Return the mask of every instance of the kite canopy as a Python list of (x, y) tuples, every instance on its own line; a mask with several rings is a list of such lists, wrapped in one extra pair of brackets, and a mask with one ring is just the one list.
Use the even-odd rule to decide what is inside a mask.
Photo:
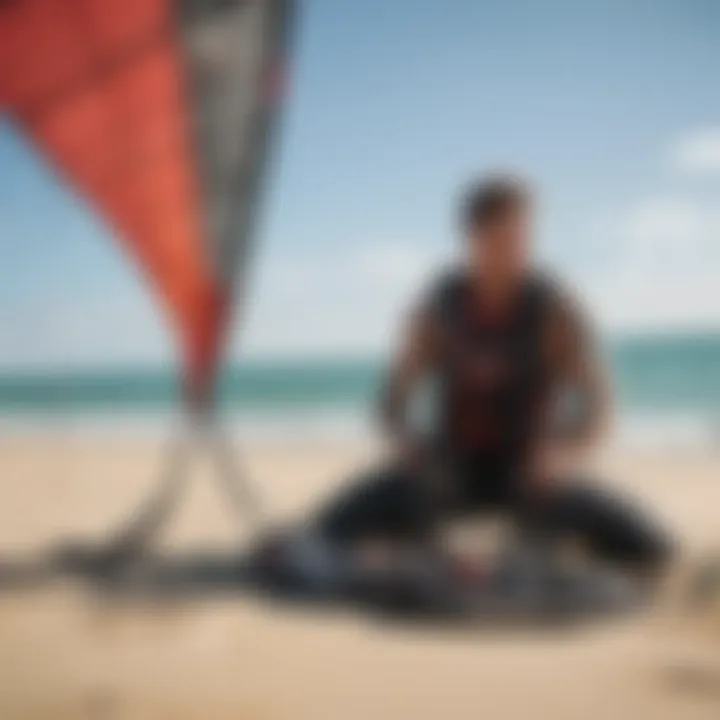
[(208, 393), (218, 365), (238, 276), (246, 259), (271, 128), (275, 116), (290, 21), (291, 0), (0, 0), (0, 108), (22, 128), (63, 176), (105, 220), (152, 281), (179, 334), (191, 391)]

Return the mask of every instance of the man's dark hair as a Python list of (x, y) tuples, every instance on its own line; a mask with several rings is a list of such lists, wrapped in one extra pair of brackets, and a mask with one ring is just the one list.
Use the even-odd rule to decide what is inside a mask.
[(510, 175), (493, 175), (472, 183), (465, 193), (461, 207), (461, 220), (464, 231), (489, 224), (509, 213), (526, 208), (531, 200), (532, 194), (529, 184), (520, 178)]

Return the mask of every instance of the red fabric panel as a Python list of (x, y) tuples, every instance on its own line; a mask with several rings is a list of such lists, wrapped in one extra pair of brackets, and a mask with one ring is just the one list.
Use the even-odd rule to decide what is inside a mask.
[(222, 305), (213, 284), (203, 248), (200, 207), (190, 141), (182, 64), (172, 26), (170, 0), (16, 0), (0, 8), (0, 101), (69, 182), (101, 214), (151, 278), (179, 332), (188, 366), (196, 380), (212, 374), (221, 325)]

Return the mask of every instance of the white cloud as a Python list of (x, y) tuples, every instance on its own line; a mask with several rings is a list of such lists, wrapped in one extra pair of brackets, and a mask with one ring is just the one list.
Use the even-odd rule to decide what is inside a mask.
[(606, 271), (585, 279), (589, 295), (604, 325), (615, 330), (686, 328), (720, 325), (720, 204), (711, 204), (690, 196), (665, 195), (643, 199), (628, 208), (617, 229), (612, 251), (613, 257)]
[(707, 209), (692, 198), (669, 195), (644, 199), (629, 211), (623, 234), (633, 243), (633, 247), (646, 249), (662, 247), (673, 248), (684, 245), (706, 235), (708, 230), (707, 219)]
[[(648, 194), (630, 202), (614, 224), (606, 244), (606, 257), (602, 269), (591, 269), (583, 280), (593, 307), (597, 309), (602, 324), (611, 330), (688, 329), (703, 327), (720, 327), (720, 199), (712, 183), (699, 186), (695, 180), (691, 186), (681, 186), (672, 192)], [(687, 133), (668, 151), (673, 167), (678, 174), (674, 179), (676, 189), (684, 173), (703, 173), (705, 177), (714, 172), (720, 173), (720, 125)]]
[(671, 159), (675, 167), (685, 172), (712, 173), (720, 173), (720, 126), (713, 126), (697, 130), (681, 138), (671, 152)]
[(241, 351), (255, 355), (377, 352), (387, 347), (408, 303), (416, 297), (423, 282), (442, 261), (442, 255), (431, 248), (407, 241), (388, 241), (347, 248), (271, 257), (264, 262), (248, 309), (247, 326), (235, 344), (234, 354)]
[(122, 294), (87, 297), (84, 293), (59, 295), (52, 293), (23, 306), (0, 309), (0, 330), (4, 339), (0, 349), (0, 367), (33, 369), (40, 368), (111, 366), (128, 363), (165, 362), (174, 355), (174, 341), (169, 327), (151, 296), (133, 284)]

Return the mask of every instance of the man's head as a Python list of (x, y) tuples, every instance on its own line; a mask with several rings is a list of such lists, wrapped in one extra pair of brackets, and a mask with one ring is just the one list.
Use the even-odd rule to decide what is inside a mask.
[(483, 274), (503, 279), (518, 276), (525, 271), (528, 260), (529, 242), (532, 208), (532, 193), (527, 183), (511, 175), (493, 175), (472, 184), (465, 196), (462, 208), (462, 224), (468, 243), (468, 258), (473, 267), (481, 268)]

